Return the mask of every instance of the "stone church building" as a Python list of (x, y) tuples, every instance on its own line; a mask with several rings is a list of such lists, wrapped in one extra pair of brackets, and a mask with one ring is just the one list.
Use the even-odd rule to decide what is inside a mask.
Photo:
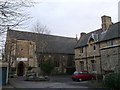
[(110, 71), (116, 72), (120, 72), (120, 22), (114, 23), (112, 23), (111, 18), (112, 17), (106, 16), (105, 15), (101, 17), (102, 21), (102, 28), (93, 31), (89, 33), (81, 33), (81, 36), (75, 47), (75, 60), (76, 70), (86, 70), (90, 72), (91, 73), (103, 74)]
[(74, 71), (75, 67), (74, 62), (74, 47), (77, 42), (76, 38), (72, 38), (59, 36), (49, 35), (36, 33), (21, 31), (12, 30), (8, 30), (7, 33), (6, 44), (5, 48), (6, 47), (5, 51), (6, 59), (9, 63), (10, 61), (10, 67), (12, 67), (16, 68), (16, 71), (15, 71), (18, 76), (22, 76), (27, 74), (28, 70), (27, 68), (30, 67), (32, 67), (34, 72), (41, 72), (40, 67), (43, 61), (48, 59), (53, 61), (55, 65), (55, 69), (54, 69), (53, 73), (73, 73), (70, 71)]

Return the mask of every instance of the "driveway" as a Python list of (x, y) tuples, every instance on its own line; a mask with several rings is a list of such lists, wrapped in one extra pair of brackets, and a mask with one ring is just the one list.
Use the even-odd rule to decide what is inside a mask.
[(87, 82), (89, 81), (75, 82), (73, 82), (71, 78), (69, 77), (71, 76), (66, 75), (68, 76), (62, 76), (64, 75), (61, 76), (51, 76), (49, 81), (41, 81), (37, 82), (29, 81), (24, 81), (25, 78), (23, 77), (11, 78), (10, 81), (11, 85), (15, 87), (16, 88), (34, 88), (32, 89), (37, 88), (45, 88), (49, 90), (50, 88), (55, 89), (65, 89), (65, 90), (69, 89), (73, 89), (74, 90), (75, 88), (80, 90), (81, 87), (81, 90), (106, 90), (102, 88), (93, 88), (89, 86)]

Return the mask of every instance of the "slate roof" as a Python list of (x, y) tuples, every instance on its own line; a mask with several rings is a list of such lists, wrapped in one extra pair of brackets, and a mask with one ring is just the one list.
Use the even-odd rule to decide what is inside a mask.
[(88, 42), (91, 37), (94, 36), (94, 39), (96, 42), (97, 43), (109, 40), (113, 39), (118, 38), (120, 37), (120, 22), (118, 22), (109, 26), (108, 30), (107, 30), (103, 32), (103, 30), (101, 29), (96, 30), (89, 33), (88, 33), (79, 39), (79, 40), (75, 46), (75, 48), (78, 48), (88, 45)]
[[(9, 35), (7, 35), (11, 38), (15, 38), (19, 40), (31, 40), (35, 42), (36, 42), (36, 46), (37, 50), (35, 51), (38, 53), (42, 53), (40, 52), (45, 53), (55, 53), (70, 54), (74, 54), (74, 49), (75, 45), (77, 42), (75, 38), (64, 37), (60, 36), (49, 35), (45, 34), (41, 34), (30, 32), (19, 31), (13, 30), (7, 30), (9, 31)], [(42, 48), (43, 46), (44, 48), (44, 49)], [(42, 43), (43, 42), (45, 43)], [(43, 45), (44, 44), (46, 45)]]

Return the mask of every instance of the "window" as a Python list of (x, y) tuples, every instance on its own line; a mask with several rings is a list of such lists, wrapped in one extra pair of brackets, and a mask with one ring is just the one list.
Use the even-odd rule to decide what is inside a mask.
[(96, 61), (95, 60), (91, 60), (91, 63), (92, 71), (96, 71)]
[(55, 67), (59, 67), (60, 62), (59, 61), (60, 57), (56, 55), (54, 57), (54, 63)]
[(114, 45), (113, 44), (113, 40), (109, 40), (111, 41), (108, 41), (108, 46)]
[(93, 50), (96, 50), (96, 46), (97, 45), (93, 44)]
[(54, 60), (54, 63), (55, 67), (59, 67), (59, 61)]
[(67, 63), (68, 68), (69, 67), (73, 66), (73, 63), (74, 57), (70, 55), (69, 57), (68, 55)]
[(45, 55), (39, 55), (38, 59), (39, 61), (39, 66), (40, 68), (43, 63), (45, 59), (44, 56)]
[(84, 70), (84, 61), (80, 61), (80, 66), (81, 70)]
[(83, 53), (83, 47), (80, 48), (80, 53)]
[(80, 74), (88, 74), (88, 72), (80, 72)]

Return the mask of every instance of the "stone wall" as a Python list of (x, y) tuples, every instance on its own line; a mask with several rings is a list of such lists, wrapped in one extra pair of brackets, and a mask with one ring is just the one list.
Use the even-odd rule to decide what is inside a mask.
[[(92, 44), (88, 44), (88, 46), (81, 47), (83, 48), (83, 53), (80, 53), (81, 48), (79, 48), (75, 49), (75, 62), (76, 70), (79, 70), (77, 71), (81, 70), (80, 61), (83, 61), (84, 63), (84, 70), (87, 70), (92, 73), (93, 72), (97, 73), (101, 73), (105, 70), (112, 70), (116, 72), (120, 72), (120, 45), (119, 45), (120, 43), (120, 39), (118, 38), (119, 39), (115, 39), (107, 41), (102, 42), (95, 44), (96, 46), (96, 50), (93, 50)], [(91, 61), (94, 60), (96, 61), (96, 71), (92, 71), (92, 66)], [(114, 46), (114, 45), (118, 45), (118, 46)]]
[[(17, 40), (16, 47), (15, 51), (16, 49), (16, 59), (26, 58), (24, 59), (26, 59), (25, 62), (25, 64), (27, 60), (27, 66), (36, 67), (37, 67), (37, 63), (35, 51), (36, 51), (36, 47), (35, 42), (31, 41), (23, 40)], [(18, 59), (17, 61), (19, 61)], [(21, 60), (20, 59), (20, 61), (21, 61)], [(23, 59), (23, 61), (24, 61), (24, 60)]]
[[(119, 52), (120, 48), (120, 47), (114, 47), (112, 48), (108, 48), (101, 50), (101, 55), (102, 65), (102, 69), (105, 70), (114, 70), (112, 71), (118, 72), (118, 67), (120, 66), (119, 62), (120, 58), (119, 60), (120, 50)], [(118, 53), (119, 53), (119, 54), (118, 55)]]
[[(101, 69), (100, 64), (101, 63), (100, 60), (100, 55), (99, 46), (100, 48), (99, 44), (95, 44), (95, 48), (97, 49), (93, 50), (93, 46), (92, 45), (94, 44), (90, 44), (87, 46), (75, 49), (75, 62), (76, 70), (80, 71), (81, 69), (80, 62), (83, 61), (84, 63), (84, 70), (86, 70), (91, 73), (101, 73)], [(92, 66), (91, 61), (94, 60), (95, 60), (96, 64), (96, 71), (92, 71)], [(83, 48), (83, 53), (80, 53), (81, 48)]]
[[(74, 55), (60, 54), (54, 54), (51, 53), (47, 54), (37, 54), (37, 58), (39, 66), (39, 67), (42, 65), (40, 65), (43, 61), (48, 60), (52, 60), (55, 65), (54, 73), (66, 73), (66, 69), (67, 67), (72, 68), (74, 67)], [(57, 64), (57, 65), (56, 66), (56, 64)]]
[(6, 51), (5, 57), (6, 55), (6, 59), (9, 63), (10, 61), (10, 67), (16, 67), (16, 72), (17, 74), (18, 66), (19, 62), (21, 61), (25, 64), (25, 68), (24, 69), (26, 75), (27, 71), (27, 67), (31, 66), (32, 67), (37, 67), (38, 65), (37, 66), (37, 61), (35, 52), (36, 50), (36, 46), (35, 42), (26, 40), (22, 40), (10, 39), (8, 38), (6, 42), (6, 47), (5, 51)]

